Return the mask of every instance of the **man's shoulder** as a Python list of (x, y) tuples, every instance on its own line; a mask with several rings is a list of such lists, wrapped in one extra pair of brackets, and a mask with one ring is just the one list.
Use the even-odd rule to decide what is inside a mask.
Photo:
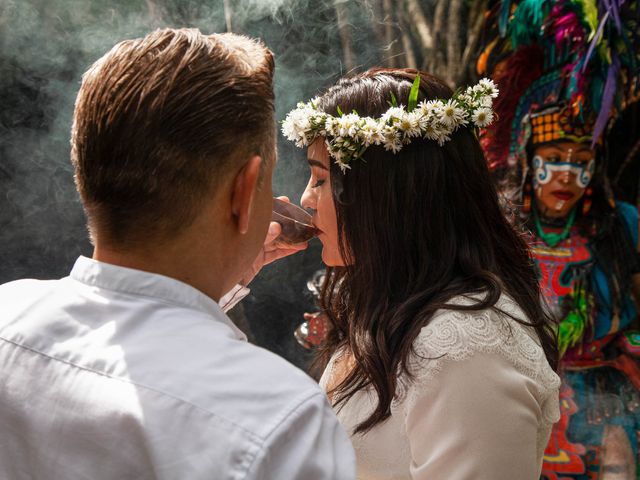
[(54, 290), (58, 288), (62, 280), (19, 279), (0, 285), (0, 304), (3, 308), (0, 312), (0, 320), (10, 318), (20, 311), (37, 302), (41, 299), (47, 296)]
[(261, 409), (266, 416), (286, 408), (293, 403), (324, 394), (317, 383), (304, 372), (281, 357), (265, 349), (241, 340), (212, 338), (209, 345), (205, 344), (206, 338), (194, 339), (193, 350), (183, 357), (184, 364), (174, 371), (175, 377), (171, 384), (165, 381), (163, 391), (180, 392), (180, 383), (185, 389), (190, 385), (199, 385), (199, 389), (194, 389), (187, 400), (205, 409), (214, 409), (225, 415), (242, 417), (246, 413), (255, 412), (256, 408)]
[(251, 344), (234, 336), (226, 325), (203, 314), (200, 319), (193, 311), (184, 312), (186, 316), (181, 319), (178, 311), (172, 311), (170, 323), (162, 311), (156, 314), (120, 343), (127, 360), (127, 381), (134, 383), (146, 396), (172, 398), (188, 408), (234, 424), (263, 438), (268, 435), (270, 423), (264, 420), (282, 418), (303, 404), (314, 403), (324, 409), (325, 397), (318, 384), (304, 372), (281, 357), (263, 348)]
[(10, 281), (0, 285), (0, 295), (4, 296), (15, 295), (24, 296), (39, 292), (43, 292), (47, 291), (60, 282), (60, 280), (41, 280), (28, 278)]

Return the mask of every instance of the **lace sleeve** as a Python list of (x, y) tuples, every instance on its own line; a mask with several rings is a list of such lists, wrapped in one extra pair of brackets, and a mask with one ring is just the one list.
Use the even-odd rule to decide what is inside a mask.
[(412, 459), (411, 474), (414, 480), (445, 478), (493, 480), (520, 478), (538, 478), (544, 449), (548, 440), (551, 424), (559, 419), (558, 396), (559, 378), (550, 367), (536, 337), (523, 326), (503, 315), (490, 310), (475, 312), (441, 312), (420, 333), (414, 344), (415, 353), (409, 366), (414, 378), (402, 380), (394, 408), (402, 411)]
[[(427, 326), (423, 328), (414, 343), (414, 352), (409, 363), (409, 370), (415, 375), (413, 379), (400, 378), (395, 407), (402, 403), (408, 395), (421, 395), (422, 391), (432, 388), (432, 381), (445, 367), (448, 362), (459, 362), (481, 353), (495, 355), (506, 359), (513, 369), (530, 379), (535, 396), (543, 407), (542, 418), (551, 424), (559, 420), (559, 408), (557, 392), (560, 384), (560, 379), (550, 366), (533, 330), (512, 320), (508, 317), (492, 310), (474, 312), (448, 311), (438, 312)], [(509, 301), (500, 301), (499, 308), (520, 318), (525, 316), (514, 303)]]

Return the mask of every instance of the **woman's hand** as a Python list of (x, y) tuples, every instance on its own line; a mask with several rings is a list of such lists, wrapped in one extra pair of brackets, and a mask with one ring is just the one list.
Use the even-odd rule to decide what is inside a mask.
[[(294, 245), (287, 244), (276, 241), (282, 230), (280, 223), (275, 222), (271, 222), (265, 239), (263, 247), (259, 253), (251, 268), (240, 281), (243, 286), (247, 286), (264, 266), (281, 258), (294, 254), (307, 248), (308, 242)], [(286, 197), (277, 197), (288, 202), (290, 200)]]

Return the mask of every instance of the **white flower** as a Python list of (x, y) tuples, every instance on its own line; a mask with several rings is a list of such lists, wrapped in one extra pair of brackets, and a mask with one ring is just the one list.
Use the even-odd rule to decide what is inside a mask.
[(388, 123), (390, 120), (394, 123), (401, 120), (404, 114), (406, 113), (402, 105), (398, 107), (391, 107), (382, 115), (381, 119), (384, 123)]
[(358, 140), (362, 143), (367, 147), (372, 144), (378, 145), (382, 142), (384, 138), (381, 132), (381, 128), (379, 123), (374, 119), (370, 117), (366, 117), (361, 120), (360, 128), (358, 134)]
[(442, 134), (443, 135), (447, 136), (451, 134), (457, 129), (457, 125), (453, 125), (440, 123), (437, 126), (438, 129)]
[(384, 138), (382, 142), (385, 150), (390, 151), (396, 153), (401, 150), (402, 144), (399, 133), (396, 127), (387, 125), (385, 125), (382, 130), (382, 134)]
[(477, 96), (483, 93), (486, 90), (479, 84), (477, 84), (472, 87), (468, 87), (466, 92), (469, 93), (473, 96)]
[(297, 141), (298, 139), (297, 129), (296, 129), (292, 118), (290, 113), (283, 122), (282, 127), (282, 133), (288, 140), (293, 141)]
[(450, 135), (458, 128), (472, 121), (477, 127), (485, 127), (493, 121), (492, 103), (498, 92), (494, 82), (488, 79), (482, 79), (477, 85), (470, 87), (453, 98), (446, 100), (438, 99), (420, 102), (410, 113), (402, 105), (389, 108), (380, 118), (362, 117), (355, 113), (335, 117), (318, 110), (318, 98), (305, 103), (299, 103), (296, 108), (287, 115), (282, 125), (282, 131), (286, 138), (295, 142), (298, 147), (305, 147), (317, 137), (324, 137), (330, 154), (343, 171), (349, 169), (350, 162), (359, 158), (369, 145), (383, 145), (386, 150), (396, 153), (402, 149), (403, 145), (411, 143), (413, 138), (418, 137), (436, 141), (441, 145), (450, 140)]
[(475, 110), (472, 115), (472, 122), (477, 126), (481, 128), (485, 127), (491, 124), (493, 120), (494, 115), (492, 110), (488, 108), (482, 107)]
[(425, 132), (424, 131), (431, 122), (431, 118), (429, 114), (424, 112), (423, 110), (419, 110), (415, 109), (413, 113), (415, 113), (417, 118), (419, 128), (421, 133)]
[(332, 137), (338, 136), (338, 130), (340, 125), (338, 120), (339, 119), (331, 116), (327, 116), (325, 121), (325, 125), (324, 128), (326, 131), (328, 136), (334, 136)]
[(283, 123), (282, 127), (282, 131), (286, 138), (295, 142), (298, 147), (303, 147), (309, 144), (310, 139), (315, 137), (313, 130), (313, 120), (316, 116), (321, 115), (310, 103), (306, 103), (299, 102), (297, 108), (288, 114)]
[(496, 98), (498, 95), (498, 89), (496, 85), (493, 81), (493, 80), (487, 78), (483, 78), (478, 82), (478, 86), (480, 86), (486, 93), (488, 95), (493, 98)]
[(419, 117), (419, 112), (413, 111), (408, 113), (404, 112), (397, 125), (398, 129), (403, 132), (406, 137), (416, 137), (421, 134), (420, 127), (419, 119), (421, 115)]
[(488, 96), (481, 96), (478, 100), (477, 102), (478, 106), (486, 108), (491, 108), (493, 103), (493, 101), (492, 97), (487, 95)]
[(465, 116), (465, 111), (461, 108), (456, 100), (450, 99), (444, 105), (440, 114), (439, 117), (440, 122), (446, 125), (453, 127), (466, 123)]
[(352, 137), (356, 134), (360, 117), (354, 113), (342, 116), (337, 119), (338, 126), (337, 131), (337, 135), (344, 137)]
[(444, 108), (445, 104), (442, 100), (437, 99), (435, 100), (430, 100), (426, 102), (421, 102), (420, 107), (424, 115), (427, 115), (431, 117), (436, 118), (440, 117)]
[(425, 128), (423, 132), (423, 133), (424, 138), (426, 138), (430, 140), (438, 140), (442, 134), (441, 130), (437, 128), (436, 124), (432, 123), (429, 123)]
[(450, 136), (446, 134), (441, 134), (437, 140), (439, 146), (443, 146), (444, 144), (450, 140)]
[(402, 148), (403, 144), (397, 137), (395, 140), (389, 140), (385, 139), (384, 146), (385, 150), (390, 151), (395, 154), (399, 152)]
[(351, 168), (349, 164), (344, 162), (342, 159), (335, 158), (336, 163), (337, 163), (341, 170), (343, 174), (346, 173), (347, 170)]

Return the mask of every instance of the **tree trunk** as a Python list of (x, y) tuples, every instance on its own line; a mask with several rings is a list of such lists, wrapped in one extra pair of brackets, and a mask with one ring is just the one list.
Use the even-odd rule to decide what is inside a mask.
[(452, 87), (455, 86), (458, 76), (458, 72), (461, 68), (460, 62), (461, 60), (461, 22), (460, 20), (463, 0), (451, 0), (450, 3), (447, 27), (447, 80)]
[(406, 62), (403, 57), (403, 53), (401, 52), (398, 44), (397, 35), (396, 17), (394, 15), (394, 6), (392, 0), (383, 0), (383, 9), (385, 21), (385, 44), (384, 49), (386, 49), (388, 53), (385, 64), (391, 68), (396, 68), (399, 66), (403, 66)]
[(351, 35), (348, 22), (348, 12), (347, 5), (345, 0), (334, 0), (334, 2), (337, 18), (338, 26), (338, 30), (342, 46), (344, 66), (347, 72), (351, 71), (355, 65), (355, 58), (352, 45)]
[(372, 0), (371, 3), (372, 16), (371, 17), (372, 27), (379, 42), (381, 46), (386, 44), (385, 29), (386, 31), (386, 20), (384, 16), (384, 12), (383, 7), (380, 0)]
[(434, 12), (434, 19), (432, 33), (434, 40), (434, 49), (432, 50), (430, 58), (425, 58), (425, 64), (430, 73), (434, 74), (443, 78), (446, 76), (446, 58), (444, 46), (444, 35), (442, 31), (445, 21), (449, 0), (438, 0)]
[(416, 68), (418, 67), (412, 41), (409, 33), (410, 29), (405, 14), (401, 14), (403, 18), (402, 17), (401, 33), (401, 37), (404, 54), (405, 62), (404, 66), (408, 68)]
[[(405, 27), (407, 23), (415, 29), (421, 46), (424, 50), (429, 51), (433, 48), (433, 38), (431, 30), (421, 7), (417, 0), (406, 0), (406, 9), (408, 16), (408, 19), (406, 15), (405, 18), (409, 22), (405, 22)], [(403, 27), (403, 33), (405, 30)]]
[(484, 13), (487, 8), (488, 0), (475, 0), (472, 5), (469, 16), (468, 28), (466, 44), (462, 57), (461, 64), (462, 68), (457, 79), (457, 83), (461, 82), (469, 71), (469, 68), (472, 67), (475, 74), (475, 66), (470, 66), (469, 64), (476, 50), (484, 22)]

